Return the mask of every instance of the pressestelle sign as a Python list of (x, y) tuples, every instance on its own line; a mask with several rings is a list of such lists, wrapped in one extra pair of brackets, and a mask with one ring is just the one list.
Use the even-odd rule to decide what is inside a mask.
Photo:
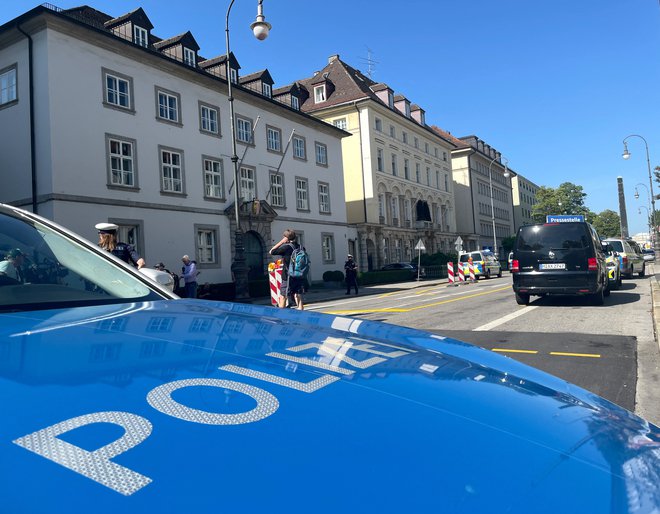
[(585, 222), (584, 215), (546, 215), (546, 222), (549, 223), (576, 222)]

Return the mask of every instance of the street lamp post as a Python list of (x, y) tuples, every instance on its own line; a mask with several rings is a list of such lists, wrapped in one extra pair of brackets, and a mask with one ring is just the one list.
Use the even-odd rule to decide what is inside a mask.
[(627, 140), (632, 137), (641, 138), (645, 145), (648, 171), (649, 184), (650, 198), (652, 209), (650, 217), (652, 220), (652, 235), (654, 250), (657, 250), (658, 239), (655, 221), (655, 199), (653, 191), (652, 176), (648, 144), (645, 138), (640, 135), (632, 134), (623, 139), (624, 151), (622, 157), (627, 160), (630, 156), (627, 145)]
[[(240, 179), (239, 174), (235, 122), (233, 89), (230, 62), (230, 47), (229, 16), (235, 0), (231, 0), (226, 15), (226, 28), (225, 32), (226, 38), (226, 77), (227, 81), (232, 151), (231, 159), (233, 167), (234, 177), (233, 197), (234, 195), (235, 239), (234, 257), (231, 268), (235, 284), (235, 301), (249, 301), (248, 274), (248, 268), (246, 262), (243, 234), (240, 224), (240, 208), (239, 204), (240, 198)], [(265, 21), (263, 14), (262, 0), (258, 0), (258, 10), (256, 19), (250, 26), (257, 40), (264, 40), (268, 35), (271, 25)]]
[(639, 194), (637, 188), (639, 186), (643, 187), (647, 193), (648, 207), (646, 207), (648, 215), (648, 222), (649, 238), (653, 244), (654, 239), (653, 235), (651, 231), (652, 223), (650, 216), (651, 208), (650, 199), (650, 195), (649, 190), (647, 186), (641, 183), (637, 183), (635, 186), (635, 193), (634, 195), (635, 199), (639, 199)]
[[(494, 203), (493, 191), (492, 176), (492, 164), (497, 160), (497, 156), (490, 161), (488, 168), (489, 174), (490, 200), (491, 210), (491, 217), (493, 233), (493, 252), (496, 258), (499, 258), (499, 254), (497, 245), (496, 226), (495, 222)], [(504, 171), (503, 176), (507, 179), (510, 175), (507, 168), (508, 162), (507, 158), (503, 158), (505, 162), (504, 167)]]
[(638, 206), (638, 214), (642, 215), (641, 214), (641, 208), (644, 208), (647, 212), (647, 221), (649, 233), (649, 237), (651, 237), (651, 229), (650, 212), (648, 208), (643, 206)]

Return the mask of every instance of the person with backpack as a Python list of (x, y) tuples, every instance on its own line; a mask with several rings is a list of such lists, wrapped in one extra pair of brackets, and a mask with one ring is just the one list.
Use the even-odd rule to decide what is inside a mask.
[(306, 278), (309, 268), (309, 258), (304, 247), (298, 244), (296, 232), (290, 228), (284, 231), (282, 239), (272, 247), (269, 253), (272, 255), (280, 255), (283, 259), (283, 266), (282, 281), (278, 303), (278, 307), (285, 308), (288, 296), (293, 296), (298, 310), (304, 310), (303, 299), (303, 293), (305, 292)]

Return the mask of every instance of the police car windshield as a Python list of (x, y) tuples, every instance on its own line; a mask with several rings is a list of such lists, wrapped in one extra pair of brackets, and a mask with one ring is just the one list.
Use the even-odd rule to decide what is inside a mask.
[(130, 273), (99, 253), (94, 252), (74, 239), (45, 224), (21, 216), (11, 214), (5, 210), (0, 210), (0, 311), (36, 310), (143, 300), (162, 299), (160, 295)]

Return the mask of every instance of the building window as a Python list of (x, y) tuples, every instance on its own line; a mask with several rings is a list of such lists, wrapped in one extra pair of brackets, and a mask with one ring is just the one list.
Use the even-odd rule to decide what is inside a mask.
[(428, 154), (429, 154), (429, 146), (428, 142), (425, 142), (425, 153)]
[(430, 168), (428, 167), (426, 167), (426, 185), (429, 186), (431, 185), (430, 178)]
[(379, 132), (382, 132), (382, 120), (379, 118), (375, 118), (375, 130)]
[(262, 92), (263, 96), (265, 96), (269, 98), (272, 96), (272, 90), (271, 85), (266, 83), (262, 83)]
[(315, 146), (316, 164), (324, 166), (328, 166), (327, 153), (327, 145), (317, 142), (316, 141)]
[(123, 109), (132, 109), (132, 103), (131, 92), (132, 86), (130, 78), (110, 71), (104, 70), (104, 74), (105, 78), (104, 82), (105, 90), (105, 103), (113, 107), (117, 107)]
[(392, 154), (391, 157), (391, 166), (392, 174), (393, 176), (397, 176), (397, 156), (394, 154)]
[(407, 144), (408, 142), (408, 134), (406, 132), (402, 132), (402, 140), (404, 144)]
[(389, 126), (390, 137), (395, 138), (396, 138), (396, 130), (394, 126), (392, 125)]
[(410, 118), (411, 115), (411, 111), (410, 104), (406, 102), (405, 107), (405, 116), (408, 118)]
[(419, 139), (416, 137), (414, 137), (414, 148), (418, 149), (419, 147)]
[(415, 168), (416, 182), (419, 183), (420, 183), (420, 178), (421, 170), (420, 165), (419, 163), (415, 163)]
[(194, 51), (188, 48), (184, 48), (184, 63), (189, 66), (194, 67), (196, 66), (196, 55)]
[(308, 184), (306, 179), (300, 178), (296, 178), (296, 207), (298, 210), (309, 211), (308, 192)]
[(238, 74), (236, 69), (232, 67), (231, 69), (230, 67), (230, 76), (232, 84), (236, 84), (238, 81)]
[(347, 130), (347, 119), (345, 118), (340, 118), (333, 121), (334, 125), (334, 126), (343, 130)]
[(435, 173), (435, 187), (438, 189), (440, 189), (440, 174), (438, 170), (436, 170)]
[(17, 66), (15, 65), (0, 71), (0, 106), (8, 104), (17, 100)]
[(200, 131), (216, 135), (220, 134), (219, 133), (219, 126), (218, 122), (219, 118), (219, 112), (218, 108), (208, 105), (200, 103), (199, 105), (200, 111)]
[(270, 193), (271, 205), (275, 207), (285, 207), (284, 183), (284, 179), (282, 174), (274, 172), (270, 172)]
[(251, 144), (253, 139), (252, 124), (251, 120), (244, 118), (236, 117), (236, 133), (237, 141), (247, 144)]
[(333, 263), (335, 259), (334, 254), (335, 251), (334, 246), (334, 234), (322, 234), (322, 258), (324, 263)]
[(282, 149), (281, 144), (281, 130), (274, 127), (267, 126), (266, 130), (267, 132), (267, 149), (270, 151), (281, 153)]
[(223, 162), (220, 160), (208, 158), (204, 158), (203, 161), (204, 172), (205, 194), (207, 198), (221, 199), (224, 198), (223, 175)]
[(138, 26), (134, 26), (134, 43), (142, 47), (148, 47), (148, 31), (143, 28)]
[(404, 178), (408, 180), (410, 179), (409, 159), (404, 159)]
[(196, 227), (197, 235), (196, 259), (198, 264), (218, 264), (217, 239), (217, 234), (215, 229), (209, 228), (204, 228)]
[(318, 183), (319, 201), (319, 209), (320, 213), (328, 214), (332, 213), (331, 212), (329, 193), (329, 184), (325, 183)]
[(392, 195), (391, 200), (391, 210), (392, 218), (398, 220), (399, 216), (399, 211), (398, 198)]
[(377, 171), (384, 171), (383, 152), (382, 148), (377, 148)]
[(255, 170), (252, 168), (242, 166), (240, 169), (240, 192), (241, 196), (244, 201), (250, 201), (256, 198), (256, 193)]
[(300, 105), (299, 98), (296, 96), (291, 96), (291, 105), (293, 109), (298, 110), (300, 109)]
[(382, 193), (378, 195), (378, 205), (380, 222), (382, 223), (386, 223), (386, 219), (385, 202), (384, 193), (383, 195)]
[(182, 154), (178, 152), (164, 149), (161, 149), (161, 167), (162, 189), (163, 192), (174, 193), (183, 193), (183, 177)]
[(390, 91), (388, 91), (388, 105), (390, 109), (394, 109), (394, 96), (392, 92)]
[(447, 159), (447, 152), (445, 151), (443, 151), (443, 161), (445, 161), (446, 163)]
[(180, 95), (162, 90), (157, 90), (158, 112), (157, 116), (159, 119), (169, 121), (175, 123), (179, 123), (180, 117)]
[(314, 93), (315, 103), (320, 103), (326, 101), (326, 94), (325, 85), (321, 85), (319, 86), (315, 86), (314, 89)]
[(301, 159), (306, 159), (305, 139), (300, 137), (294, 136), (293, 139), (293, 154), (294, 158)]
[(106, 136), (107, 144), (109, 167), (109, 183), (114, 186), (131, 187), (136, 187), (135, 156), (135, 140), (120, 139), (112, 136)]

